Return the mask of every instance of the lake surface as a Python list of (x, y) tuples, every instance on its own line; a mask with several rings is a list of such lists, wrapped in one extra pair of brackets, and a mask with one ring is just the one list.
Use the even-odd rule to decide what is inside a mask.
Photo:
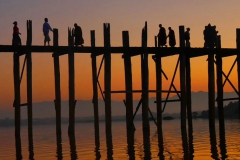
[[(94, 123), (76, 123), (75, 130), (75, 140), (70, 142), (67, 134), (68, 124), (62, 124), (62, 141), (61, 150), (57, 150), (57, 146), (55, 130), (55, 125), (39, 125), (33, 126), (33, 144), (34, 160), (54, 160), (59, 159), (56, 157), (63, 157), (64, 160), (74, 159), (89, 160), (99, 159), (104, 160), (109, 159), (106, 145), (105, 126), (105, 122), (100, 122), (100, 146), (99, 150), (95, 151)], [(193, 119), (193, 144), (192, 151), (193, 159), (199, 160), (222, 159), (227, 159), (231, 160), (240, 159), (240, 120), (225, 120), (225, 136), (226, 144), (221, 148), (218, 127), (218, 120), (216, 120), (216, 132), (215, 143), (211, 143), (208, 124), (208, 120), (204, 119)], [(153, 121), (150, 122), (150, 152), (147, 158), (145, 156), (143, 141), (142, 126), (142, 121), (136, 121), (134, 122), (136, 129), (134, 136), (134, 141), (133, 152), (129, 153), (128, 149), (126, 131), (126, 124), (124, 120), (120, 122), (112, 122), (112, 153), (111, 157), (115, 160), (135, 159), (136, 160), (148, 159), (159, 160), (159, 156), (157, 128)], [(184, 155), (183, 153), (182, 140), (180, 126), (180, 119), (174, 119), (176, 120), (163, 121), (163, 138), (164, 142), (163, 146), (164, 150), (163, 154), (166, 160), (170, 159), (174, 160), (183, 159)], [(0, 160), (12, 160), (16, 159), (15, 152), (15, 148), (14, 127), (0, 127)], [(22, 152), (23, 159), (29, 159), (27, 126), (22, 126), (21, 132)]]

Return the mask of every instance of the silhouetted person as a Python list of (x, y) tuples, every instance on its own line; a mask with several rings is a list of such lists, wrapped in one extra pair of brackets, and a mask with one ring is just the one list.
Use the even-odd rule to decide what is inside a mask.
[(15, 20), (13, 23), (14, 25), (13, 30), (13, 34), (12, 45), (15, 46), (21, 46), (21, 39), (19, 35), (21, 35), (20, 31), (19, 33), (19, 28), (17, 27), (17, 23)]
[(81, 27), (76, 24), (78, 23), (75, 23), (74, 26), (75, 27), (74, 32), (75, 42), (75, 46), (79, 46), (77, 45), (83, 46), (84, 40), (82, 36), (82, 31)]
[(175, 35), (174, 30), (173, 31), (171, 27), (168, 27), (169, 31), (169, 33), (167, 37), (169, 38), (169, 44), (172, 48), (173, 47), (176, 45)]
[(212, 30), (213, 34), (212, 32), (214, 46), (218, 47), (217, 46), (217, 37), (218, 31), (216, 30), (216, 26), (215, 25), (211, 28), (214, 28)]
[(208, 27), (209, 26), (205, 26), (205, 28), (203, 32), (204, 38), (204, 48), (207, 48), (209, 45), (209, 37), (210, 31)]
[(166, 35), (166, 31), (164, 27), (162, 27), (162, 24), (159, 24), (159, 29), (160, 27), (158, 35), (158, 46), (161, 47), (166, 46), (166, 40), (167, 36)]
[(49, 34), (49, 31), (53, 31), (49, 23), (48, 22), (48, 18), (45, 18), (44, 21), (45, 21), (43, 25), (43, 29), (44, 39), (44, 46), (46, 46), (46, 41), (48, 44), (49, 46), (49, 42), (51, 41)]
[(210, 22), (206, 27), (205, 25), (205, 29), (203, 33), (204, 35), (204, 42), (205, 40), (204, 45), (204, 47), (207, 48), (214, 48), (214, 46), (217, 46), (217, 37), (218, 31), (216, 31), (216, 26), (211, 26)]
[(184, 39), (185, 37), (185, 46), (189, 48), (190, 46), (190, 28), (187, 28), (185, 32)]

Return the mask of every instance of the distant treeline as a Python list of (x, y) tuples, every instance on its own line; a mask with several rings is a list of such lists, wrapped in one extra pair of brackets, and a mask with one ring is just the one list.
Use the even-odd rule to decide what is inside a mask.
[[(225, 118), (229, 118), (234, 119), (239, 117), (239, 102), (237, 101), (235, 102), (231, 102), (227, 105), (224, 106), (224, 116)], [(208, 118), (208, 110), (203, 110), (205, 111), (202, 111), (200, 116), (198, 116), (196, 117), (203, 118)], [(218, 118), (218, 109), (219, 108), (215, 107), (215, 117)]]

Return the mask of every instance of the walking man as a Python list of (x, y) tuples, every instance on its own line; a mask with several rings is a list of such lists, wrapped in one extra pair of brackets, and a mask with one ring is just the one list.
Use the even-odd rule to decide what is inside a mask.
[(46, 46), (46, 41), (48, 44), (49, 47), (49, 43), (51, 40), (49, 35), (49, 31), (53, 31), (49, 23), (48, 22), (48, 18), (43, 19), (46, 21), (44, 23), (43, 26), (44, 42), (44, 46)]

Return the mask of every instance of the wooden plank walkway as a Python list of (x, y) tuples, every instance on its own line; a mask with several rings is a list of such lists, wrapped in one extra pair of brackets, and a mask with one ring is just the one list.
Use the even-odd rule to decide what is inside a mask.
[[(35, 52), (42, 53), (52, 53), (54, 52), (60, 54), (58, 55), (63, 55), (68, 53), (69, 51), (69, 46), (56, 46), (58, 47), (52, 46), (23, 46), (19, 47), (19, 46), (14, 47), (10, 45), (0, 45), (0, 53), (5, 52), (13, 52), (26, 53), (30, 50), (33, 53), (37, 53)], [(182, 51), (187, 54), (190, 58), (208, 55), (210, 49), (206, 48), (183, 48), (185, 49), (178, 47), (171, 48), (165, 47), (160, 48), (152, 47), (147, 47), (148, 54), (152, 54), (161, 53), (161, 57), (165, 57), (179, 54)], [(122, 54), (126, 52), (131, 54), (131, 56), (140, 55), (143, 51), (142, 47), (130, 47), (126, 49), (127, 48), (121, 47), (110, 47), (110, 52), (113, 54)], [(83, 46), (85, 47), (74, 47), (73, 50), (74, 53), (95, 53), (98, 55), (104, 54), (105, 48), (103, 47), (97, 47), (93, 48), (88, 46)], [(213, 53), (217, 53), (222, 55), (222, 57), (226, 57), (230, 56), (237, 55), (238, 51), (237, 49), (231, 48), (224, 48), (218, 49), (216, 48), (211, 51)]]

